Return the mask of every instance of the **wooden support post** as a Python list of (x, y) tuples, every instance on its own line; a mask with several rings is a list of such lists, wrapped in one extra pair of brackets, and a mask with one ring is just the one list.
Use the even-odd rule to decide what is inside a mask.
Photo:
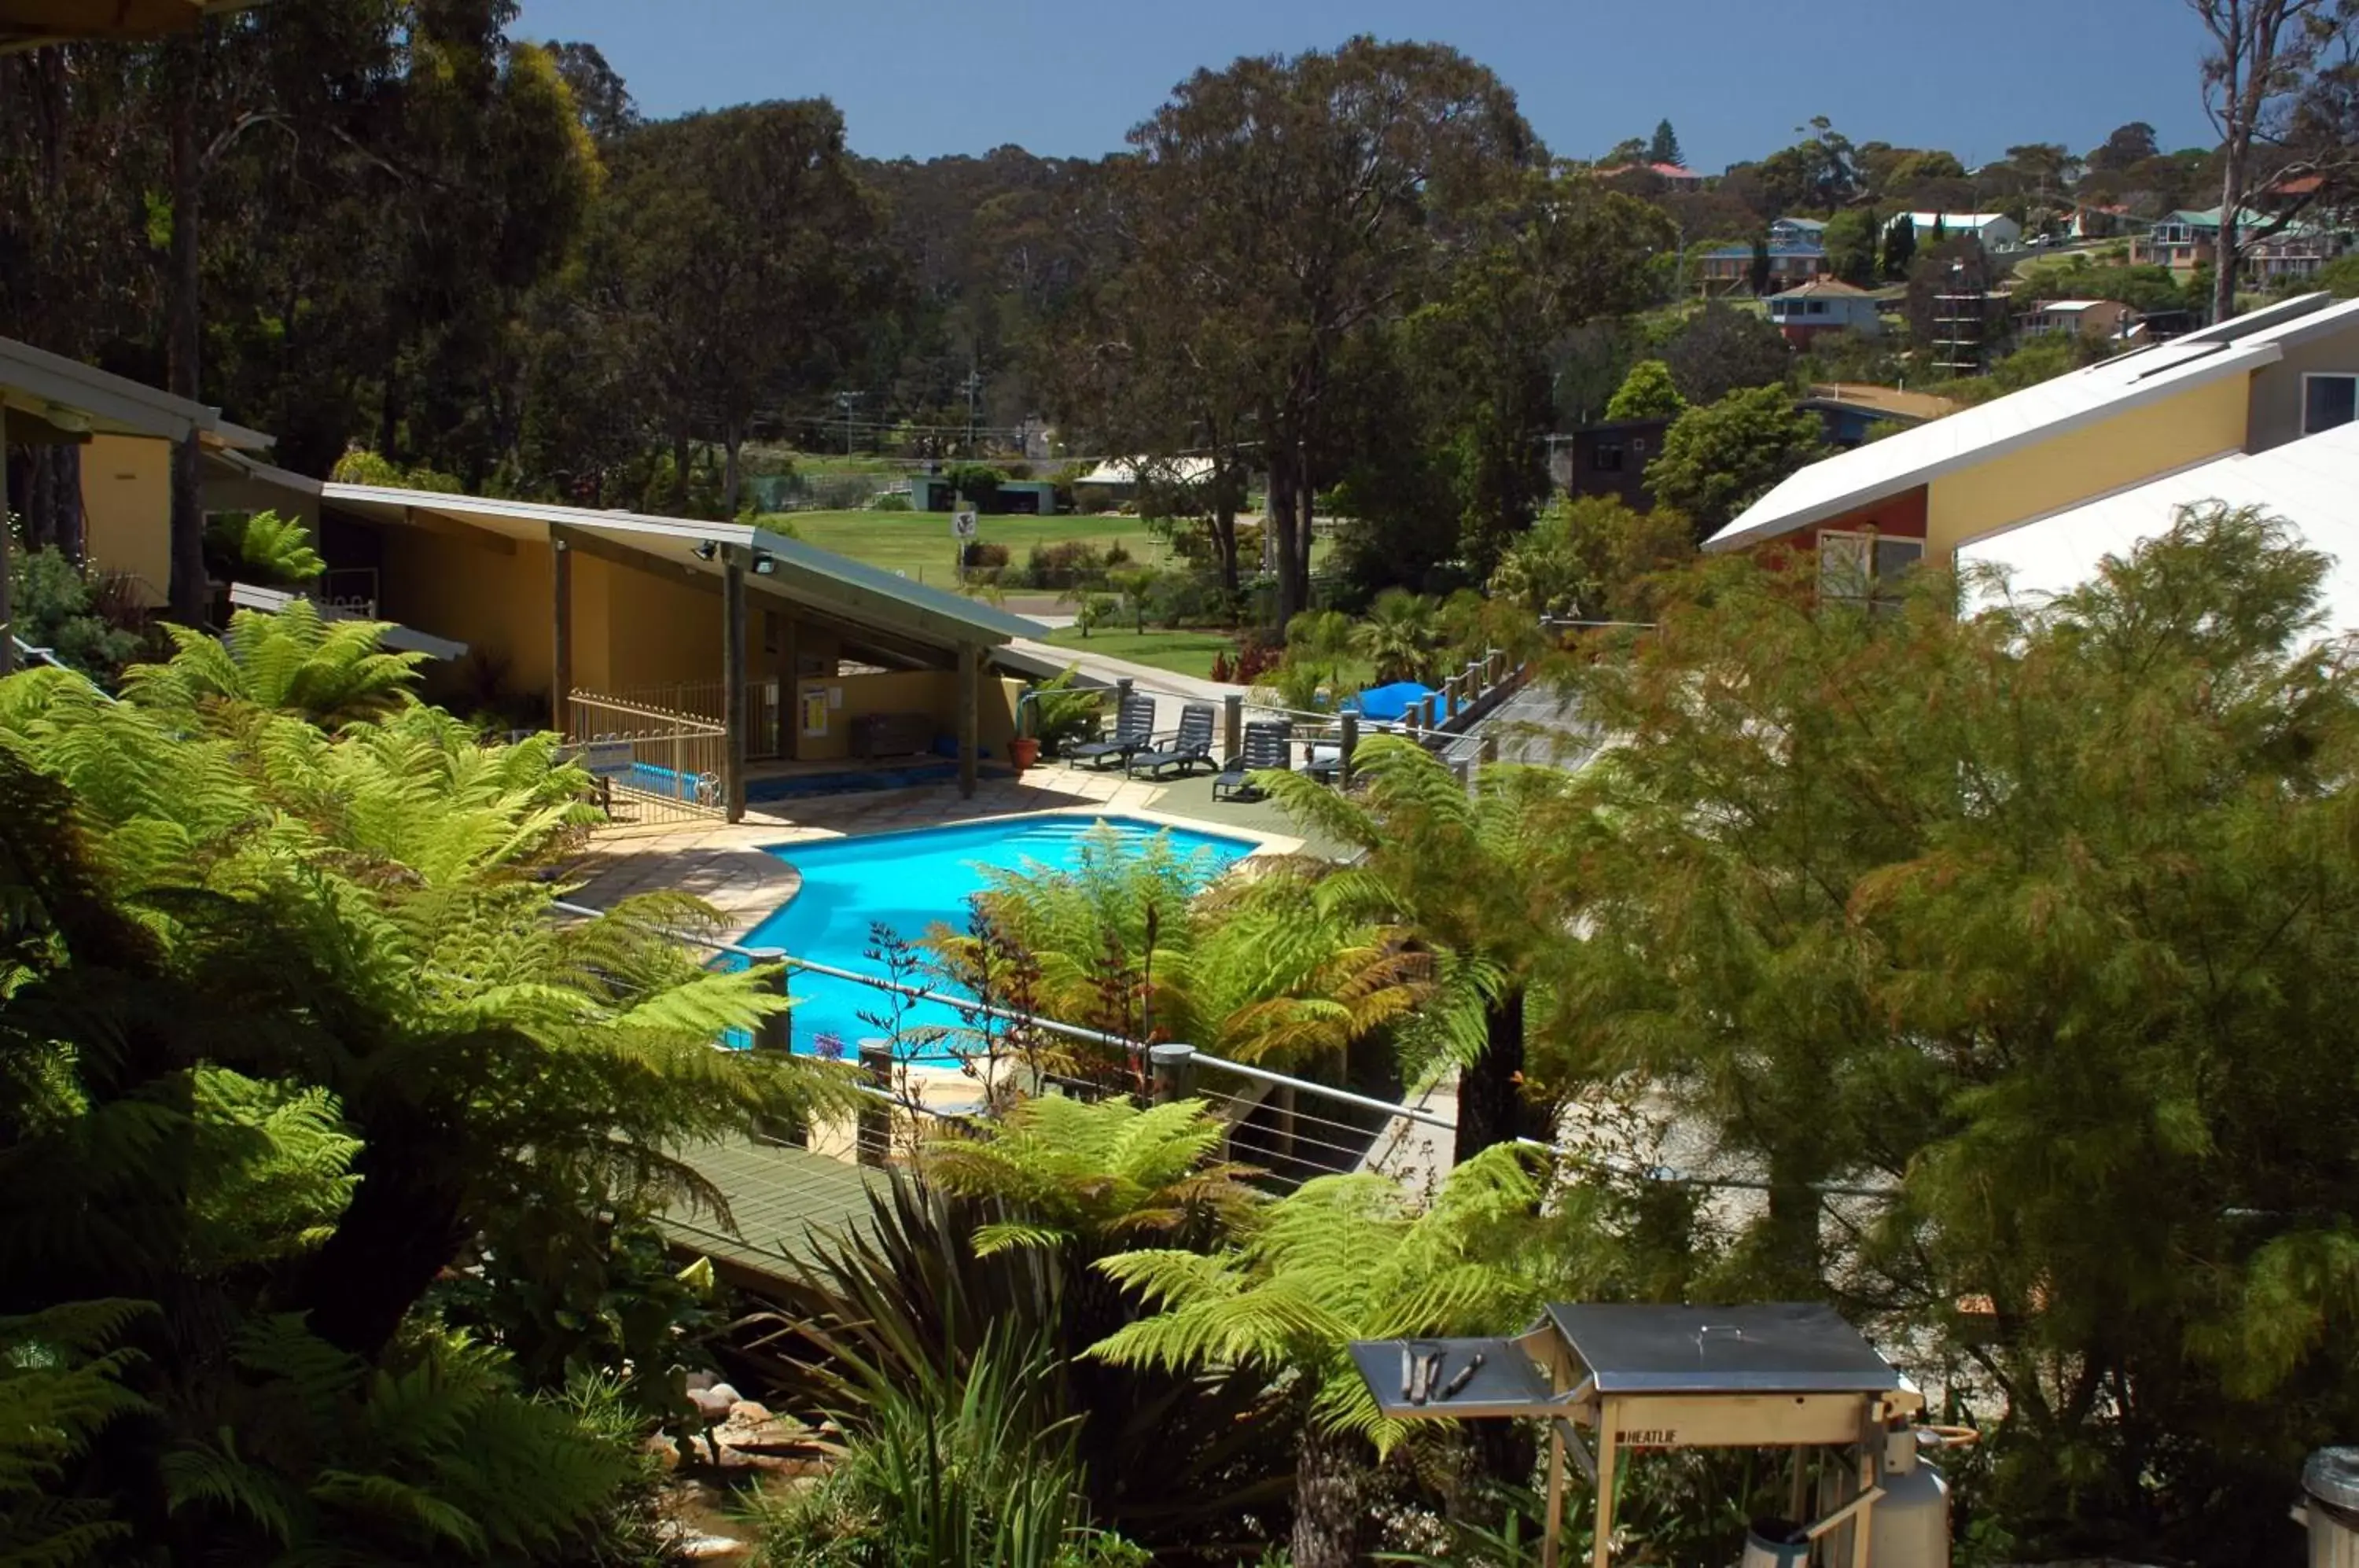
[(1243, 693), (1230, 693), (1223, 698), (1223, 762), (1242, 757), (1242, 731), (1245, 697)]
[[(754, 1032), (755, 1049), (777, 1052), (792, 1051), (791, 1011), (782, 1010), (766, 1016)], [(775, 979), (767, 987), (773, 994), (784, 998), (789, 996), (788, 975), (784, 964), (787, 954), (782, 948), (756, 948), (747, 950), (748, 965), (756, 968), (775, 964), (779, 966)]]
[(1269, 1102), (1273, 1111), (1272, 1134), (1272, 1153), (1274, 1161), (1291, 1161), (1295, 1157), (1297, 1127), (1297, 1089), (1291, 1084), (1273, 1085)]
[(1188, 1096), (1193, 1090), (1195, 1048), (1188, 1043), (1164, 1042), (1149, 1047), (1150, 1093), (1154, 1104), (1167, 1104)]
[(1422, 730), (1430, 734), (1439, 728), (1441, 699), (1438, 693), (1429, 692), (1422, 700)]
[(1338, 789), (1348, 790), (1351, 783), (1354, 754), (1358, 739), (1358, 713), (1347, 710), (1340, 716), (1340, 735), (1338, 761), (1335, 777)]
[(881, 1039), (864, 1039), (858, 1045), (859, 1065), (869, 1092), (863, 1092), (855, 1119), (855, 1158), (858, 1164), (880, 1169), (888, 1163), (891, 1152), (893, 1106), (878, 1095), (890, 1094), (892, 1084), (893, 1055), (891, 1041)]
[(958, 735), (959, 786), (962, 798), (973, 798), (977, 789), (979, 764), (980, 649), (973, 644), (962, 643), (958, 650)]
[(733, 823), (743, 821), (745, 806), (745, 766), (748, 716), (745, 565), (733, 550), (724, 559), (723, 600), (724, 758), (723, 784), (726, 820)]
[[(791, 1012), (782, 1010), (765, 1016), (755, 1029), (752, 1044), (756, 1051), (782, 1055), (792, 1052)], [(754, 967), (778, 966), (768, 988), (780, 999), (789, 999), (789, 973), (785, 964), (786, 953), (778, 948), (748, 949), (748, 964)], [(782, 1124), (772, 1124), (764, 1129), (771, 1136), (792, 1147), (810, 1148), (810, 1127), (801, 1116), (788, 1116)]]
[(1611, 1568), (1615, 1468), (1615, 1451), (1618, 1439), (1619, 1400), (1601, 1397), (1596, 1432), (1595, 1495), (1593, 1515), (1594, 1525), (1593, 1568)]
[(553, 528), (551, 539), (553, 580), (553, 655), (550, 702), (550, 728), (569, 739), (570, 699), (572, 683), (572, 550), (570, 542)]

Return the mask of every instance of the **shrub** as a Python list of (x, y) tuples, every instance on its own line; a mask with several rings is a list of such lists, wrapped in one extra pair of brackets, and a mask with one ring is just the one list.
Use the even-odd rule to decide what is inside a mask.
[(889, 492), (877, 494), (869, 501), (867, 509), (883, 512), (910, 512), (913, 508), (910, 495), (905, 492)]
[(143, 649), (144, 637), (109, 616), (104, 583), (93, 580), (65, 555), (52, 548), (10, 554), (13, 621), (0, 635), (15, 635), (29, 646), (49, 648), (61, 661), (94, 678), (109, 681)]
[(1102, 707), (1102, 694), (1096, 691), (1077, 688), (1078, 666), (1070, 666), (1059, 675), (1034, 687), (1033, 729), (1044, 757), (1058, 757), (1066, 744), (1095, 730)]
[(1087, 541), (1073, 540), (1052, 545), (1034, 544), (1027, 555), (1026, 572), (1032, 585), (1042, 588), (1075, 589), (1103, 586), (1110, 562), (1107, 554)]
[(1004, 472), (991, 465), (975, 463), (957, 463), (945, 468), (943, 477), (956, 494), (962, 495), (967, 504), (979, 511), (995, 511), (999, 487), (1008, 477)]
[(987, 572), (995, 573), (1008, 566), (1011, 559), (1010, 547), (1004, 542), (972, 539), (964, 544), (962, 551), (962, 567), (969, 572)]

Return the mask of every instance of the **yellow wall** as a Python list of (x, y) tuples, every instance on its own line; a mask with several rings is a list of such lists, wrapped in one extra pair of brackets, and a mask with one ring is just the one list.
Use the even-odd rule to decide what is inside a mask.
[(542, 542), (516, 541), (511, 553), (492, 547), (498, 535), (434, 532), (406, 527), (386, 528), (381, 583), (382, 614), (390, 620), (429, 634), (457, 639), (506, 664), (506, 685), (517, 693), (548, 691), (553, 665), (552, 574), (549, 547)]
[[(937, 734), (954, 734), (957, 680), (954, 671), (922, 670), (805, 678), (797, 682), (798, 702), (790, 718), (796, 731), (794, 756), (801, 760), (837, 759), (850, 756), (850, 735), (853, 721), (869, 713), (929, 713), (936, 719)], [(825, 734), (815, 735), (803, 727), (803, 701), (815, 692), (823, 696), (832, 687), (842, 691), (842, 703), (825, 712)]]
[(92, 567), (103, 572), (132, 573), (143, 581), (133, 584), (141, 603), (151, 606), (164, 604), (169, 582), (170, 444), (162, 441), (104, 435), (93, 437), (82, 449), (81, 459), (86, 553)]
[(2241, 447), (2245, 437), (2249, 376), (2234, 375), (1931, 481), (1928, 490), (1927, 555), (1930, 563), (1951, 565), (1956, 547), (1985, 534)]
[[(654, 687), (719, 682), (723, 679), (722, 603), (716, 579), (698, 580), (683, 571), (676, 576), (660, 569), (643, 571), (599, 561), (605, 588), (605, 667), (598, 690), (628, 691)], [(577, 685), (593, 685), (577, 652)], [(748, 629), (758, 638), (758, 624)], [(582, 634), (577, 619), (577, 642)]]

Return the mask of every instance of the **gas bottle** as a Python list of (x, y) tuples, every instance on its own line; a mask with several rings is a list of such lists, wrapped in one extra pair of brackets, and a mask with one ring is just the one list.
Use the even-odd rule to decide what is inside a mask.
[(1885, 1491), (1869, 1511), (1869, 1568), (1949, 1568), (1951, 1554), (1949, 1487), (1938, 1468), (1921, 1458), (1918, 1432), (1906, 1431), (1887, 1443), (1881, 1484)]

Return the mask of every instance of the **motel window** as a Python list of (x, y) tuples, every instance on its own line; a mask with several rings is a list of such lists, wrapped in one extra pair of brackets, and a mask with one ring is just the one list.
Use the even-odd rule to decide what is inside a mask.
[(1819, 535), (1820, 585), (1822, 601), (1851, 604), (1886, 612), (1897, 611), (1901, 578), (1921, 560), (1924, 545), (1920, 539), (1882, 537), (1877, 534), (1827, 531)]
[(2304, 376), (2303, 433), (2307, 435), (2351, 424), (2359, 417), (2359, 376), (2345, 374), (2311, 374)]
[(1620, 473), (1624, 465), (1624, 450), (1619, 443), (1600, 442), (1595, 448), (1593, 456), (1593, 469), (1600, 473)]
[(1811, 315), (1825, 315), (1827, 308), (1825, 302), (1819, 300), (1812, 300), (1808, 303), (1808, 313)]

